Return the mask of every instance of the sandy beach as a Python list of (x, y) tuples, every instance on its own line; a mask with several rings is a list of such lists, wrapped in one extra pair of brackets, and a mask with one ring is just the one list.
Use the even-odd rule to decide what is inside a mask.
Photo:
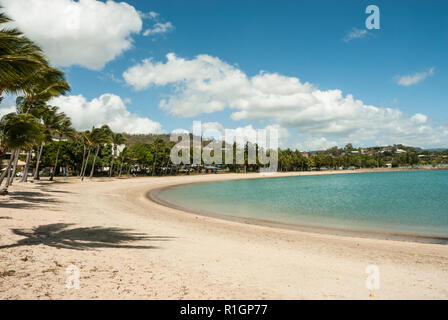
[[(96, 179), (82, 182), (77, 179), (59, 180), (55, 182), (21, 183), (16, 181), (10, 189), (11, 195), (0, 198), (0, 299), (448, 299), (448, 249), (446, 245), (323, 234), (241, 223), (188, 213), (153, 202), (145, 195), (152, 190), (178, 184), (231, 179), (258, 178), (259, 174), (220, 174), (212, 175), (118, 179)], [(367, 265), (377, 265), (380, 271), (380, 289), (370, 292), (366, 287)], [(66, 289), (67, 269), (71, 264), (80, 269), (80, 289)], [(278, 173), (274, 176), (295, 175)]]

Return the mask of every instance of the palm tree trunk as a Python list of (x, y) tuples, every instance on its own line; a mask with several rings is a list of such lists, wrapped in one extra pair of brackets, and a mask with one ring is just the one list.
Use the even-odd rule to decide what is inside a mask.
[(117, 154), (117, 146), (115, 143), (113, 146), (113, 154), (111, 162), (110, 170), (109, 174), (109, 178), (113, 177), (112, 176), (114, 163), (115, 158), (116, 160)]
[(110, 179), (112, 176), (113, 171), (114, 159), (112, 159), (110, 167), (109, 176)]
[(34, 106), (34, 103), (30, 103), (28, 106), (27, 110), (26, 108), (26, 113), (24, 114), (28, 115), (30, 111)]
[(95, 153), (94, 159), (93, 162), (92, 167), (89, 178), (90, 180), (93, 176), (95, 167), (95, 163), (98, 155), (100, 146), (97, 146)]
[(9, 186), (13, 184), (14, 176), (15, 178), (15, 173), (17, 165), (18, 159), (19, 159), (20, 149), (17, 149), (15, 153), (15, 158), (13, 161), (13, 167), (11, 172), (9, 173), (8, 174), (8, 179), (5, 187), (6, 189), (7, 190)]
[(14, 158), (13, 153), (15, 156), (15, 150), (11, 150), (11, 155), (7, 166), (4, 172), (1, 174), (0, 179), (0, 186), (5, 178), (5, 177), (9, 178), (9, 175)]
[(58, 159), (60, 150), (60, 146), (59, 145), (57, 152), (55, 160), (54, 169), (52, 172), (49, 180), (52, 181), (53, 181), (54, 176), (57, 168)]
[(7, 174), (10, 167), (11, 160), (9, 160), (4, 172), (3, 171), (0, 177), (0, 186), (3, 182), (3, 181)]
[(40, 180), (39, 173), (39, 166), (42, 153), (44, 144), (44, 142), (42, 142), (39, 150), (37, 159), (35, 172), (33, 180)]
[(121, 162), (119, 169), (118, 177), (120, 178), (122, 173), (122, 164)]
[[(115, 157), (115, 150), (114, 151), (111, 157), (111, 162), (109, 172), (109, 178), (113, 177), (112, 176), (114, 163)], [(114, 150), (115, 148), (115, 146), (114, 144)]]
[(121, 177), (123, 164), (124, 159), (124, 155), (122, 152), (122, 155), (120, 163), (119, 173), (118, 177), (120, 178)]
[(11, 159), (10, 163), (11, 163), (8, 169), (7, 176), (6, 184), (7, 184), (10, 178), (13, 164), (15, 160), (16, 149), (15, 151), (14, 149), (14, 154), (11, 154)]
[(83, 180), (85, 176), (86, 168), (87, 170), (88, 160), (90, 156), (91, 151), (91, 147), (89, 147), (87, 156), (85, 161), (84, 168), (82, 170), (81, 176), (81, 180)]
[(82, 176), (82, 172), (84, 167), (86, 152), (86, 147), (87, 146), (83, 145), (83, 155), (82, 159), (83, 159), (81, 168), (80, 169), (79, 175), (80, 177)]
[[(86, 147), (84, 146), (83, 160), (82, 165), (80, 171), (80, 175), (79, 175), (81, 179), (83, 177), (85, 165), (88, 158), (89, 154), (86, 155)], [(90, 148), (89, 146), (89, 150), (90, 152)]]
[(16, 157), (13, 163), (13, 170), (11, 175), (11, 179), (8, 182), (7, 186), (9, 186), (13, 184), (15, 176), (15, 172), (17, 167), (18, 162), (20, 153), (20, 149), (17, 149), (16, 153)]
[(7, 180), (6, 180), (7, 182), (4, 188), (0, 191), (0, 195), (7, 195), (8, 193), (8, 183), (10, 178), (11, 170), (11, 166), (14, 160), (13, 153), (14, 152), (15, 155), (15, 150), (12, 150), (14, 151), (11, 151), (11, 157), (8, 163), (8, 165), (0, 181), (0, 186), (6, 175)]
[(23, 174), (21, 182), (27, 182), (29, 167), (29, 165), (31, 157), (31, 150), (29, 150), (27, 154), (26, 163), (23, 172)]

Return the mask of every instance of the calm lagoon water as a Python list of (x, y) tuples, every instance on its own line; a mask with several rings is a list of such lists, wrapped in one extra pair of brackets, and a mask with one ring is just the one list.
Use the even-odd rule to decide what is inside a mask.
[(436, 171), (387, 172), (293, 177), (226, 181), (185, 185), (165, 189), (158, 195), (162, 200), (193, 211), (213, 213), (239, 217), (260, 219), (291, 224), (347, 230), (394, 233), (443, 237), (448, 237), (448, 171)]

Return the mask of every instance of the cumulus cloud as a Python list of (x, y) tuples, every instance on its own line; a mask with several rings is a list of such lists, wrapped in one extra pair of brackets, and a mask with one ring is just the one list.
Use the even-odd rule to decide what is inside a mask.
[(164, 34), (173, 31), (175, 28), (171, 22), (167, 22), (165, 23), (155, 23), (153, 27), (146, 30), (145, 31), (143, 34), (145, 36), (151, 36), (159, 34)]
[(191, 132), (187, 130), (182, 128), (178, 128), (176, 129), (171, 131), (172, 134), (188, 134)]
[(208, 138), (213, 138), (211, 137), (217, 138), (213, 135), (217, 132), (219, 132), (219, 135), (224, 135), (224, 128), (222, 124), (218, 122), (203, 122), (205, 123), (201, 123), (201, 131), (202, 135)]
[(397, 76), (397, 83), (402, 86), (408, 86), (416, 84), (423, 81), (430, 76), (434, 74), (435, 67), (431, 67), (425, 71), (416, 73), (411, 75), (401, 76)]
[(141, 12), (139, 12), (139, 14), (142, 19), (146, 19), (157, 20), (160, 15), (159, 13), (152, 11), (151, 11), (147, 13)]
[(160, 106), (161, 108), (176, 116), (183, 116), (187, 117), (194, 116), (203, 112), (208, 113), (223, 110), (228, 100), (228, 95), (240, 96), (244, 93), (239, 91), (245, 88), (248, 79), (244, 73), (217, 58), (206, 55), (200, 55), (192, 60), (187, 60), (178, 57), (172, 53), (168, 53), (166, 63), (154, 62), (150, 59), (146, 59), (142, 63), (130, 68), (124, 72), (123, 76), (126, 82), (137, 90), (142, 90), (154, 85), (163, 86), (170, 84), (175, 84), (180, 95), (178, 96), (172, 95), (169, 100), (162, 99)]
[[(231, 145), (233, 142), (233, 136), (252, 143), (257, 143), (259, 129), (264, 129), (266, 138), (275, 130), (278, 138), (278, 142), (281, 147), (285, 146), (286, 140), (290, 135), (287, 129), (283, 128), (278, 125), (269, 125), (262, 128), (258, 129), (249, 124), (249, 125), (232, 128), (228, 128), (224, 127), (221, 123), (217, 122), (201, 122), (201, 135), (206, 138), (212, 138), (220, 140), (224, 140)], [(226, 130), (228, 130), (232, 137), (226, 137)], [(193, 130), (193, 127), (190, 129)], [(227, 140), (224, 138), (228, 138)]]
[(343, 39), (344, 42), (348, 42), (355, 39), (363, 38), (369, 34), (367, 30), (366, 29), (362, 29), (354, 28), (351, 31), (346, 34), (346, 35)]
[(285, 128), (295, 128), (298, 134), (308, 135), (313, 138), (331, 137), (332, 141), (362, 143), (366, 141), (377, 144), (401, 143), (419, 146), (448, 146), (448, 127), (434, 124), (422, 114), (409, 115), (396, 108), (383, 108), (365, 104), (350, 94), (344, 95), (340, 89), (321, 91), (315, 86), (299, 79), (278, 74), (261, 72), (251, 77), (236, 67), (210, 55), (200, 55), (190, 60), (177, 57), (174, 53), (169, 53), (166, 62), (158, 62), (148, 59), (128, 69), (123, 75), (126, 82), (137, 90), (142, 90), (155, 86), (170, 86), (173, 92), (160, 101), (159, 107), (172, 115), (180, 117), (191, 117), (204, 113), (210, 113), (227, 109), (234, 110), (230, 117), (234, 120), (261, 121), (270, 124), (276, 124)]
[(58, 106), (62, 112), (66, 113), (72, 120), (74, 127), (78, 130), (90, 130), (93, 126), (98, 127), (105, 124), (109, 125), (112, 130), (118, 132), (124, 132), (134, 134), (159, 133), (163, 133), (161, 124), (146, 117), (141, 117), (128, 111), (125, 102), (117, 95), (107, 93), (99, 97), (89, 101), (82, 95), (63, 96), (52, 99), (48, 104)]
[(423, 124), (427, 122), (428, 121), (428, 117), (425, 115), (419, 113), (415, 113), (411, 118), (412, 121), (418, 124)]
[(170, 22), (165, 22), (161, 21), (159, 13), (152, 11), (148, 13), (140, 13), (140, 16), (144, 19), (154, 20), (154, 25), (150, 28), (146, 29), (143, 34), (145, 36), (153, 36), (165, 34), (171, 32), (175, 29), (174, 25)]
[(302, 142), (299, 142), (296, 146), (297, 149), (307, 151), (311, 151), (326, 150), (339, 144), (335, 141), (329, 141), (324, 137), (316, 138), (318, 137), (311, 137)]
[(0, 0), (0, 4), (11, 18), (15, 21), (15, 25), (31, 39), (41, 46), (53, 64), (61, 66), (81, 65), (87, 68), (97, 70), (102, 69), (104, 65), (132, 47), (132, 34), (140, 33), (142, 29), (142, 19), (134, 7), (124, 2), (117, 3), (113, 1), (81, 0), (76, 2), (71, 0)]

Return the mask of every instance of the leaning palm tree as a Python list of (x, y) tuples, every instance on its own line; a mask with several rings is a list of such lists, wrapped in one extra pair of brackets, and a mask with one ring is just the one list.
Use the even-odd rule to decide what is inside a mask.
[[(38, 141), (43, 138), (42, 137), (44, 129), (41, 123), (32, 115), (11, 113), (4, 116), (1, 121), (4, 142), (11, 151), (11, 157), (5, 172), (7, 172), (8, 177), (5, 188), (1, 192), (2, 195), (7, 194), (8, 188), (11, 184), (14, 177), (16, 166), (19, 154), (18, 150), (26, 150), (30, 148)], [(0, 184), (3, 182), (4, 176), (0, 177)]]
[[(71, 89), (65, 78), (63, 72), (57, 69), (45, 66), (40, 68), (29, 76), (20, 81), (20, 88), (24, 95), (18, 98), (18, 113), (28, 114), (37, 108), (45, 104), (45, 102), (54, 97), (64, 94)], [(39, 161), (38, 159), (36, 171), (34, 178), (36, 181), (38, 178), (38, 169)], [(39, 153), (39, 160), (44, 145), (42, 143)], [(16, 162), (18, 161), (18, 156)]]
[(70, 91), (70, 86), (66, 80), (63, 72), (55, 68), (49, 67), (42, 67), (38, 71), (22, 81), (21, 86), (24, 94), (21, 112), (28, 113), (40, 103), (48, 101), (52, 98), (65, 94)]
[(44, 130), (44, 135), (42, 136), (42, 140), (38, 141), (40, 145), (38, 149), (36, 162), (36, 166), (34, 176), (34, 180), (39, 180), (39, 169), (40, 161), (42, 154), (43, 148), (45, 144), (53, 141), (53, 137), (60, 124), (65, 117), (64, 113), (58, 113), (58, 108), (46, 105), (47, 104), (40, 103), (32, 110), (32, 114), (37, 118), (41, 120)]
[(114, 162), (118, 155), (118, 146), (123, 144), (126, 142), (126, 138), (120, 133), (112, 133), (111, 136), (111, 142), (113, 145), (113, 153), (110, 167), (109, 176), (110, 177), (112, 177)]
[(27, 38), (23, 36), (21, 32), (16, 29), (5, 28), (1, 26), (12, 21), (4, 13), (0, 12), (0, 103), (2, 100), (2, 93), (19, 94), (22, 90), (23, 84), (23, 80), (36, 73), (39, 69), (48, 67), (48, 62), (40, 48)]
[(25, 165), (22, 172), (23, 172), (21, 182), (27, 182), (29, 169), (30, 165), (30, 162), (32, 154), (32, 148), (31, 148), (27, 151), (26, 162), (25, 160)]
[[(5, 137), (5, 133), (7, 121), (7, 117), (3, 116), (0, 120), (0, 146), (2, 150), (2, 159), (6, 157), (8, 149), (8, 147), (6, 144)], [(5, 171), (1, 173), (0, 178), (0, 185), (1, 185), (10, 168), (10, 161), (8, 161), (8, 164), (6, 169), (5, 167)], [(12, 154), (11, 152), (11, 156), (12, 158)]]
[[(84, 149), (83, 156), (83, 160), (81, 168), (80, 175), (81, 180), (84, 180), (85, 174), (87, 167), (90, 154), (94, 144), (92, 137), (91, 132), (87, 130), (80, 134), (80, 139), (83, 145)], [(88, 150), (86, 156), (86, 149)]]
[[(23, 97), (20, 104), (21, 108), (18, 113), (28, 114), (33, 108), (46, 101), (52, 98), (65, 93), (70, 90), (70, 86), (65, 80), (64, 74), (60, 70), (50, 67), (48, 62), (40, 48), (27, 38), (18, 30), (5, 28), (4, 24), (12, 21), (2, 12), (0, 12), (0, 102), (2, 102), (2, 93), (17, 94), (23, 93)], [(17, 165), (20, 149), (17, 149), (10, 159), (14, 162), (13, 167)], [(29, 151), (27, 157), (27, 163), (29, 163), (31, 153)]]

